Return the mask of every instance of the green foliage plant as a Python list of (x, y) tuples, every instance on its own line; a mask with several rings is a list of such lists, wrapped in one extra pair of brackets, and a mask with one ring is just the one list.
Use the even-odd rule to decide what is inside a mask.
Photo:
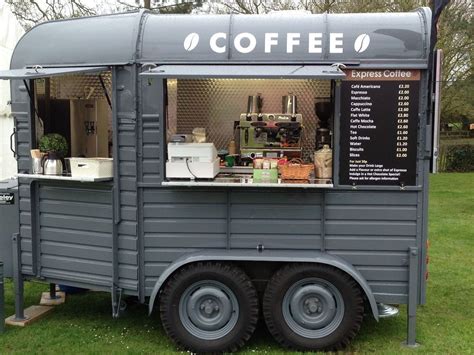
[(66, 140), (61, 134), (54, 133), (44, 135), (40, 140), (39, 145), (40, 151), (46, 153), (55, 153), (63, 157), (68, 153), (68, 144)]

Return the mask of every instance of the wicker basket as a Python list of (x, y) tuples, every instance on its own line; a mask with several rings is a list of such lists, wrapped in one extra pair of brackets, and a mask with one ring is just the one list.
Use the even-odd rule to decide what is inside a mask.
[(311, 173), (314, 168), (314, 164), (306, 164), (300, 159), (293, 159), (285, 164), (279, 166), (279, 171), (281, 175), (282, 180), (297, 180), (301, 181), (301, 180), (305, 181), (309, 180)]

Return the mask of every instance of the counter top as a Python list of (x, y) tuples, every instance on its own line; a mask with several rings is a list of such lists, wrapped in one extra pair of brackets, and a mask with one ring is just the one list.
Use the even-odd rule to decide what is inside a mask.
[(90, 177), (77, 177), (58, 175), (54, 175), (32, 174), (24, 174), (20, 173), (16, 175), (19, 178), (25, 178), (39, 180), (58, 180), (65, 181), (88, 182), (97, 182), (110, 181), (114, 179), (111, 177), (104, 177), (100, 178)]
[(224, 177), (218, 177), (213, 180), (205, 181), (207, 180), (185, 180), (165, 181), (161, 184), (164, 186), (186, 186), (191, 187), (195, 186), (210, 187), (247, 187), (251, 188), (256, 187), (282, 188), (280, 187), (291, 188), (303, 188), (307, 189), (322, 188), (333, 188), (333, 183), (323, 183), (329, 180), (315, 180), (314, 182), (306, 183), (287, 183), (283, 182), (279, 179), (279, 183), (253, 183), (252, 178)]

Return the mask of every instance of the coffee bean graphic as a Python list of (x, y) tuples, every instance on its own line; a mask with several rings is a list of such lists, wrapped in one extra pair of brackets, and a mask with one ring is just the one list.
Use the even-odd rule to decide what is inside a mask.
[(370, 42), (370, 38), (368, 34), (360, 34), (356, 39), (354, 44), (354, 48), (357, 53), (361, 53), (365, 51), (368, 47)]
[(199, 35), (196, 33), (190, 33), (185, 39), (183, 44), (186, 51), (191, 51), (194, 49), (195, 49), (199, 42)]

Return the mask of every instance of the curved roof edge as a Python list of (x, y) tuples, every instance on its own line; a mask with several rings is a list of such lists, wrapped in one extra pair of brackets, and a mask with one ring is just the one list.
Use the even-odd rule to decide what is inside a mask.
[(39, 24), (28, 31), (18, 42), (14, 51), (10, 65), (11, 69), (23, 68), (27, 66), (41, 65), (48, 66), (79, 66), (127, 64), (136, 62), (137, 42), (143, 17), (145, 10), (109, 15), (103, 15), (52, 21)]
[(152, 14), (145, 11), (54, 21), (38, 25), (25, 34), (18, 43), (12, 56), (11, 69), (37, 65), (50, 66), (77, 66), (118, 65), (149, 62), (158, 63), (214, 63), (218, 64), (233, 63), (329, 63), (340, 62), (374, 67), (391, 64), (408, 67), (423, 67), (427, 66), (431, 24), (431, 9), (421, 8), (412, 12), (402, 13), (375, 13), (296, 15), (291, 13), (262, 15), (168, 15)]

